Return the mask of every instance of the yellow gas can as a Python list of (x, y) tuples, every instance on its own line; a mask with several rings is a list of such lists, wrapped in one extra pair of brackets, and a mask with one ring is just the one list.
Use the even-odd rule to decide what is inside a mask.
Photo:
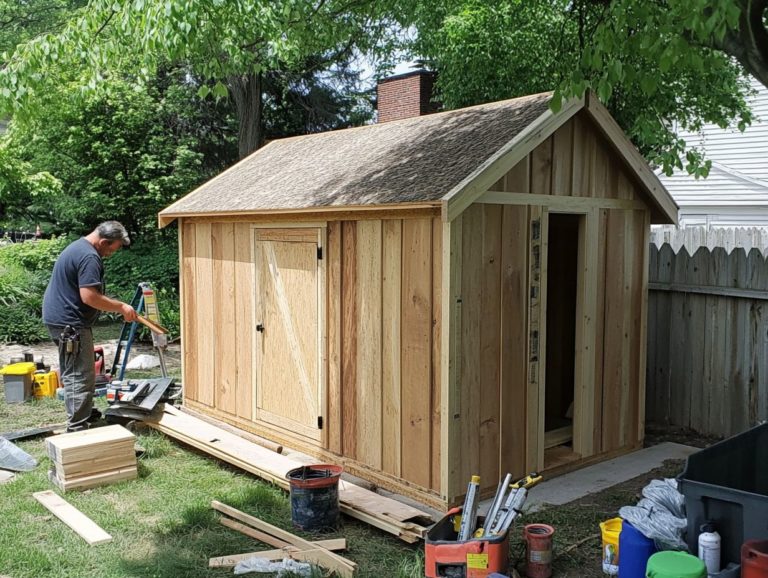
[(42, 372), (44, 371), (39, 371), (34, 374), (33, 394), (35, 398), (50, 397), (55, 397), (58, 386), (58, 375), (56, 371)]

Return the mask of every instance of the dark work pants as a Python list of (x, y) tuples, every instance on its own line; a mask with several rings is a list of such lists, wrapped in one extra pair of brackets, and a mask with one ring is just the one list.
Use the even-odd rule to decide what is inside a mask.
[(72, 352), (67, 352), (66, 342), (60, 339), (64, 327), (47, 326), (51, 338), (58, 347), (61, 382), (65, 391), (65, 405), (68, 417), (68, 428), (75, 429), (87, 426), (87, 421), (91, 414), (95, 385), (94, 351), (92, 330), (88, 328), (79, 329), (79, 341), (74, 343)]

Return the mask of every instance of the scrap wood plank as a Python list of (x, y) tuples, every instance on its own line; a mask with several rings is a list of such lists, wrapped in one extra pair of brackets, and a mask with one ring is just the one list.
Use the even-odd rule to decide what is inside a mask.
[(90, 545), (96, 545), (108, 542), (112, 540), (112, 536), (106, 532), (88, 517), (55, 493), (49, 490), (34, 493), (33, 497), (79, 535)]
[(250, 537), (263, 542), (276, 548), (285, 548), (291, 545), (290, 543), (279, 539), (271, 535), (226, 517), (221, 517), (219, 521), (223, 525)]
[(287, 542), (303, 551), (316, 550), (316, 563), (324, 567), (337, 572), (343, 577), (352, 577), (357, 566), (354, 562), (346, 559), (328, 550), (320, 548), (311, 542), (231, 507), (218, 501), (214, 500), (211, 504), (214, 509), (230, 517)]
[(0, 433), (0, 437), (2, 437), (9, 441), (26, 439), (46, 434), (60, 433), (64, 431), (66, 427), (66, 423), (22, 430), (17, 430), (4, 433)]
[[(209, 567), (233, 567), (240, 562), (252, 558), (265, 558), (271, 561), (276, 561), (285, 558), (291, 558), (298, 559), (302, 552), (307, 552), (295, 546), (288, 544), (285, 547), (269, 550), (209, 558)], [(346, 538), (338, 538), (311, 542), (315, 545), (326, 550), (334, 551), (346, 549)], [(316, 548), (308, 551), (313, 552)]]
[[(271, 451), (197, 418), (167, 406), (158, 422), (147, 422), (150, 426), (170, 436), (286, 489), (290, 488), (286, 476), (287, 472), (303, 464)], [(342, 480), (339, 484), (340, 511), (394, 535), (409, 543), (417, 542), (425, 536), (426, 528), (421, 522), (431, 523), (431, 517), (423, 511)]]

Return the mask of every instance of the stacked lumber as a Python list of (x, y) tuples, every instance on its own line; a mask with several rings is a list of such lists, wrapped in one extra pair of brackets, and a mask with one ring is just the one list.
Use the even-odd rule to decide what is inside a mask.
[(276, 561), (288, 558), (318, 565), (334, 572), (343, 578), (352, 578), (358, 565), (331, 550), (346, 549), (346, 539), (335, 539), (311, 542), (220, 502), (212, 501), (212, 507), (223, 515), (219, 520), (223, 525), (277, 548), (273, 550), (213, 558), (209, 559), (209, 567), (231, 567), (246, 559), (256, 557)]
[(50, 481), (63, 492), (75, 489), (84, 489), (112, 483), (137, 478), (137, 465), (134, 448), (135, 436), (121, 426), (114, 425), (79, 432), (67, 433), (51, 437), (46, 440), (47, 452), (55, 467), (49, 473)]
[[(188, 414), (182, 412), (172, 406), (166, 405), (163, 413), (158, 422), (148, 422), (150, 426), (176, 439), (288, 490), (290, 486), (286, 476), (289, 471), (305, 464), (276, 453)], [(429, 515), (420, 510), (345, 481), (341, 480), (339, 484), (339, 499), (341, 512), (394, 535), (406, 542), (413, 543), (423, 540), (428, 527), (433, 521)]]

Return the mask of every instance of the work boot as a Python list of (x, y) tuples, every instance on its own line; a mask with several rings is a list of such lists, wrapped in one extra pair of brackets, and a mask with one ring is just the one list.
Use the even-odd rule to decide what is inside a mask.
[(95, 423), (102, 419), (102, 412), (96, 408), (94, 407), (91, 411), (91, 415), (87, 418), (87, 422), (91, 424)]
[(89, 429), (89, 425), (90, 424), (87, 423), (76, 426), (68, 426), (66, 429), (66, 433), (70, 433), (84, 431)]

